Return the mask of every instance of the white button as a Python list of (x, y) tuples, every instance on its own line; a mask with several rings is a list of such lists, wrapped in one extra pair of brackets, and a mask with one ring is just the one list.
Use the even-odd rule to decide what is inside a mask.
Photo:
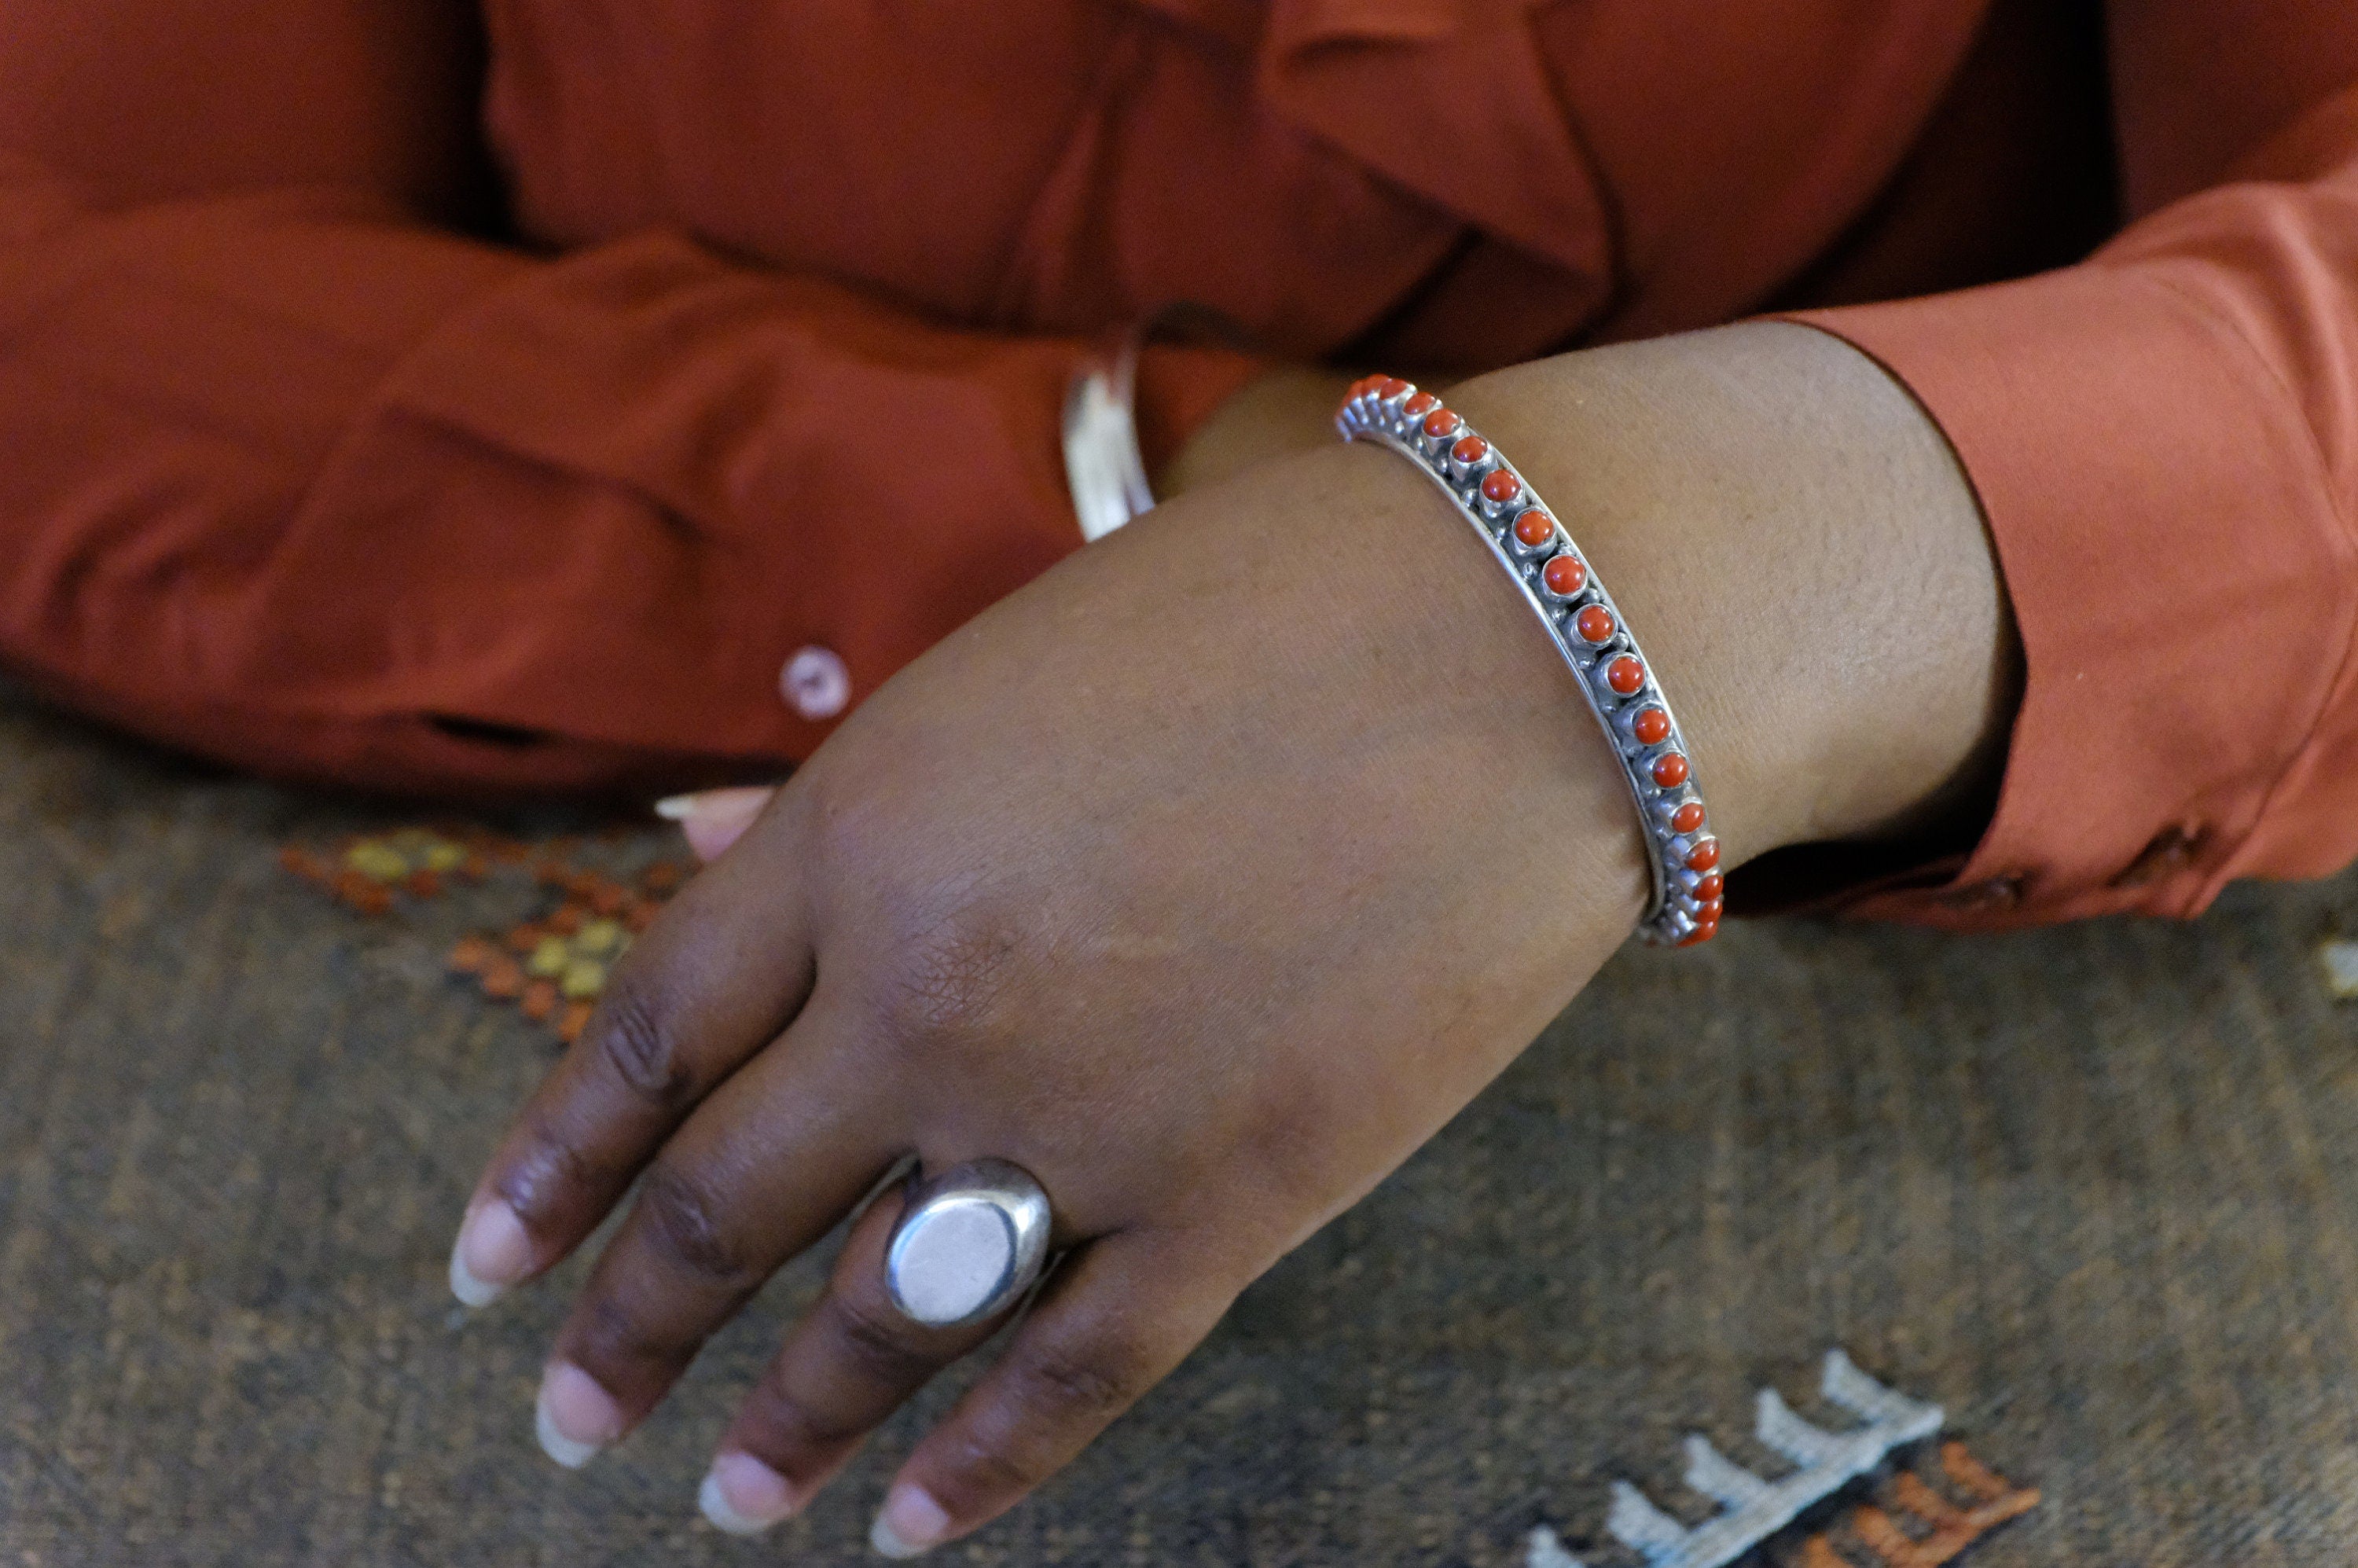
[(812, 645), (798, 649), (786, 663), (780, 676), (780, 693), (789, 707), (804, 719), (816, 721), (831, 719), (842, 713), (849, 703), (851, 687), (849, 668), (839, 655), (826, 647)]

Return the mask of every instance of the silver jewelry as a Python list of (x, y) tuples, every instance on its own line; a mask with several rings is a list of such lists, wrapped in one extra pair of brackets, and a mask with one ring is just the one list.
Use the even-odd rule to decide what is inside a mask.
[(1003, 1160), (985, 1159), (962, 1163), (928, 1179), (913, 1180), (903, 1210), (887, 1244), (887, 1287), (895, 1308), (926, 1328), (948, 1328), (982, 1321), (1003, 1310), (1037, 1281), (1045, 1260), (1051, 1224), (1050, 1202), (1039, 1184), (1023, 1169)]
[(1653, 888), (1639, 931), (1653, 943), (1683, 946), (1707, 940), (1716, 932), (1724, 905), (1719, 842), (1712, 834), (1682, 734), (1651, 670), (1614, 603), (1564, 529), (1510, 464), (1436, 396), (1399, 379), (1370, 375), (1353, 385), (1336, 417), (1345, 440), (1372, 439), (1407, 458), (1440, 488), (1489, 545), (1572, 669), (1618, 762), (1640, 815)]
[(1086, 360), (1069, 384), (1062, 419), (1063, 449), (1070, 492), (1085, 541), (1093, 542), (1114, 531), (1156, 504), (1147, 478), (1136, 422), (1136, 375), (1145, 332), (1132, 330)]

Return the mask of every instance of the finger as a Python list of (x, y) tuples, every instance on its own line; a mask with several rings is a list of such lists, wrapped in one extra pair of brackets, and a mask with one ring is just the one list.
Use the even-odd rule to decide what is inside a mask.
[(742, 787), (712, 790), (669, 797), (656, 804), (657, 816), (679, 823), (693, 852), (703, 861), (714, 860), (744, 833), (776, 792), (773, 787)]
[(684, 890), (617, 966), (593, 1014), (568, 1053), (513, 1122), (475, 1191), (451, 1254), (451, 1286), (461, 1301), (478, 1306), (562, 1259), (594, 1229), (681, 1120), (719, 1084), (792, 1022), (808, 989), (814, 970), (801, 888), (762, 859), (758, 867), (743, 857), (711, 869)]
[(904, 1146), (858, 1048), (860, 1037), (848, 1014), (834, 1022), (821, 1000), (780, 1044), (737, 1074), (688, 1119), (651, 1165), (623, 1222), (606, 1246), (560, 1332), (544, 1379), (537, 1417), (545, 1448), (561, 1463), (574, 1467), (638, 1423), (669, 1390), (707, 1339), (780, 1267), (826, 1235), (892, 1165)]
[(1227, 1270), (1170, 1240), (1120, 1234), (1092, 1242), (1055, 1276), (1003, 1357), (919, 1445), (903, 1466), (875, 1522), (871, 1543), (886, 1557), (909, 1558), (967, 1533), (1008, 1509), (1059, 1469), (1175, 1367), (1207, 1334), (1237, 1293)]
[(833, 1269), (827, 1292), (787, 1338), (725, 1433), (698, 1497), (707, 1519), (731, 1534), (754, 1534), (799, 1511), (851, 1456), (866, 1435), (942, 1368), (987, 1340), (1007, 1315), (952, 1329), (928, 1329), (903, 1316), (892, 1302), (886, 1281), (886, 1247), (904, 1205), (897, 1191), (876, 1203), (857, 1223)]

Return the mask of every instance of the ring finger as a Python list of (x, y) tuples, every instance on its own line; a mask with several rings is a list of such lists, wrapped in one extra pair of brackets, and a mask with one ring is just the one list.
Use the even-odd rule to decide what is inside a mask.
[(835, 1023), (821, 996), (778, 1046), (763, 1053), (708, 1099), (663, 1148), (560, 1331), (544, 1379), (538, 1413), (543, 1446), (560, 1463), (575, 1467), (638, 1423), (676, 1380), (703, 1343), (779, 1268), (825, 1235), (891, 1165), (903, 1145), (853, 1052), (839, 1048), (850, 1027)]
[(979, 1322), (936, 1329), (912, 1321), (892, 1301), (887, 1281), (887, 1249), (907, 1197), (905, 1188), (882, 1197), (858, 1221), (833, 1269), (825, 1294), (789, 1335), (756, 1388), (747, 1397), (721, 1444), (700, 1494), (701, 1508), (712, 1523), (733, 1534), (754, 1534), (799, 1511), (853, 1455), (863, 1438), (942, 1369), (988, 1340), (1006, 1320), (1011, 1307)]

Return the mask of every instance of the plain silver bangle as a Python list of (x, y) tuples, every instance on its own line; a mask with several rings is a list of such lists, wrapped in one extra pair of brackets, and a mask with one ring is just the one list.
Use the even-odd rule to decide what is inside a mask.
[(1084, 541), (1095, 542), (1155, 505), (1145, 470), (1136, 421), (1136, 376), (1145, 334), (1140, 328), (1125, 332), (1086, 360), (1069, 384), (1062, 420), (1063, 449), (1068, 484)]

